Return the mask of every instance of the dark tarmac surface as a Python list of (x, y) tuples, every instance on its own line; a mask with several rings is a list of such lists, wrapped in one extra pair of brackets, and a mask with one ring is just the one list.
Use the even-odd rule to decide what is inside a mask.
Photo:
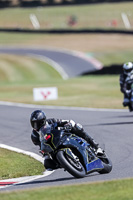
[[(38, 179), (32, 182), (14, 186), (11, 186), (8, 188), (3, 189), (5, 190), (24, 189), (29, 188), (45, 186), (52, 186), (82, 183), (116, 179), (124, 178), (133, 177), (132, 162), (133, 164), (133, 153), (132, 149), (133, 143), (133, 133), (132, 129), (133, 125), (133, 114), (125, 110), (114, 110), (110, 111), (100, 110), (86, 110), (65, 109), (51, 108), (38, 106), (38, 110), (39, 109), (43, 109), (46, 113), (48, 118), (52, 117), (66, 119), (72, 119), (76, 122), (81, 123), (86, 131), (104, 148), (105, 148), (106, 152), (112, 161), (113, 165), (113, 169), (111, 173), (101, 175), (97, 173), (93, 173), (82, 179), (77, 179), (71, 176), (69, 173), (65, 172), (61, 169), (59, 169), (52, 173), (52, 174), (41, 179)], [(38, 154), (38, 150), (39, 148), (33, 145), (30, 138), (31, 133), (31, 129), (29, 121), (30, 116), (31, 112), (37, 108), (25, 108), (12, 106), (8, 106), (0, 105), (0, 128), (1, 126), (0, 135), (0, 143), (8, 145), (33, 152)]]

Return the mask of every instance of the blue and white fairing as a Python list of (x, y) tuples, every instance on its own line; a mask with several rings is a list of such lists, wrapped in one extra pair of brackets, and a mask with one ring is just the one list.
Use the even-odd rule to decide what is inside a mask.
[[(65, 137), (64, 140), (62, 144), (68, 148), (73, 148), (77, 149), (77, 150), (82, 158), (84, 165), (87, 174), (95, 171), (99, 171), (103, 169), (104, 167), (102, 161), (98, 158), (96, 156), (90, 149), (89, 145), (84, 139), (80, 138), (79, 137), (74, 135), (75, 136), (71, 136), (69, 137), (68, 135), (67, 140)], [(67, 154), (69, 152), (68, 150)]]
[[(49, 153), (58, 151), (58, 149), (64, 149), (64, 150), (71, 158), (73, 155), (71, 150), (76, 150), (76, 152), (82, 164), (83, 164), (87, 174), (95, 171), (99, 171), (103, 169), (104, 167), (101, 160), (98, 158), (96, 156), (93, 151), (92, 149), (91, 151), (90, 145), (83, 139), (71, 133), (67, 133), (61, 130), (60, 131), (57, 129), (52, 128), (52, 126), (48, 125), (39, 131), (41, 146), (41, 150), (44, 150), (45, 153)], [(50, 138), (50, 140), (47, 140), (48, 135)], [(73, 159), (75, 159), (74, 156)]]

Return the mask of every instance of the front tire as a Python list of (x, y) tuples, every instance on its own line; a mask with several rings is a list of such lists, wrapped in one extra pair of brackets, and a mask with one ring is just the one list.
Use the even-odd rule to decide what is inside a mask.
[(98, 172), (101, 174), (103, 174), (110, 173), (112, 169), (112, 163), (110, 159), (104, 154), (104, 155), (99, 157), (100, 161), (101, 160), (104, 167), (101, 171)]
[(58, 150), (56, 157), (58, 161), (61, 165), (64, 168), (72, 175), (77, 178), (81, 178), (85, 177), (86, 173), (85, 169), (81, 163), (80, 161), (77, 161), (73, 159), (63, 151), (61, 149), (59, 152)]

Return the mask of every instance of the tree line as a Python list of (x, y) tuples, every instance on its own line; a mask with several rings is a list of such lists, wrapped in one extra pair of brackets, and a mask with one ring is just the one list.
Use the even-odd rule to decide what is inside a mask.
[(1, 9), (3, 7), (17, 6), (24, 7), (30, 7), (41, 6), (45, 6), (49, 5), (47, 6), (53, 5), (51, 6), (61, 5), (65, 5), (82, 4), (100, 3), (115, 2), (113, 3), (118, 2), (122, 2), (126, 1), (124, 2), (131, 1), (129, 2), (133, 1), (133, 0), (0, 0), (0, 5)]

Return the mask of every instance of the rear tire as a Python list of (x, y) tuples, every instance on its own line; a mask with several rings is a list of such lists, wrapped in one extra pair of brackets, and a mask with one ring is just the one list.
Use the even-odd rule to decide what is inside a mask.
[(73, 159), (63, 151), (61, 149), (59, 152), (58, 150), (56, 157), (58, 161), (61, 165), (64, 168), (72, 175), (77, 178), (81, 178), (85, 177), (86, 173), (85, 169), (81, 163), (80, 161), (77, 161)]
[(130, 112), (132, 112), (133, 110), (133, 103), (130, 103), (128, 106)]

